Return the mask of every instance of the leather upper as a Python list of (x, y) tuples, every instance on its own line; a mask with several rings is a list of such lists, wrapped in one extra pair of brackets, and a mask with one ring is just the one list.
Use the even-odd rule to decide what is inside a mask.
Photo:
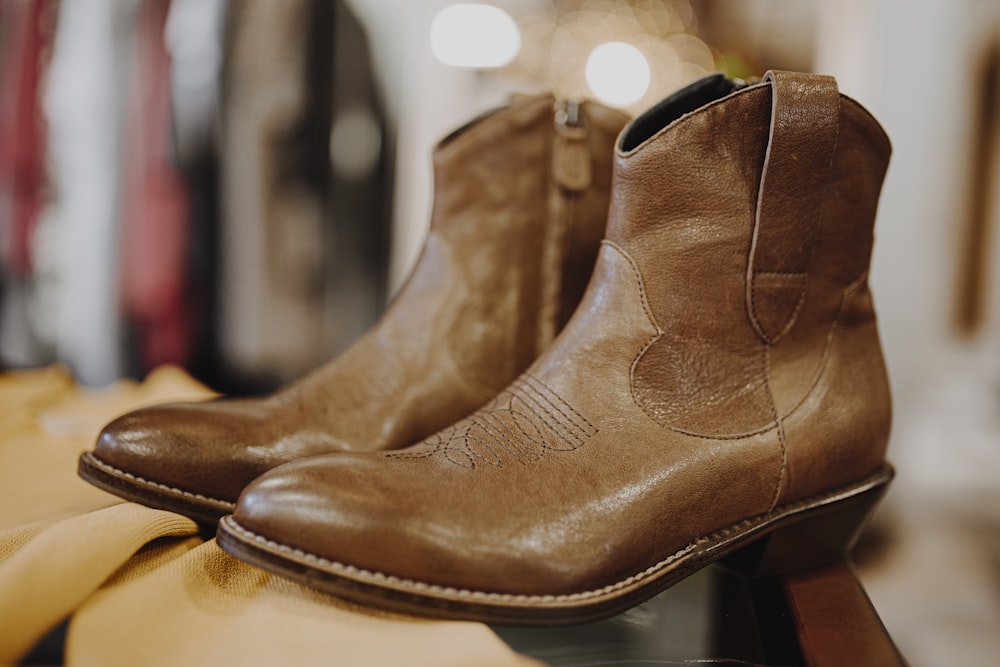
[(550, 348), (498, 396), (469, 416), (414, 445), (395, 452), (354, 453), (303, 460), (272, 470), (246, 488), (233, 515), (239, 526), (270, 541), (367, 572), (475, 592), (545, 595), (580, 593), (620, 583), (713, 532), (787, 503), (861, 479), (883, 464), (890, 419), (888, 388), (867, 281), (875, 209), (890, 150), (885, 134), (871, 116), (824, 77), (775, 73), (760, 84), (743, 88), (714, 76), (695, 84), (634, 121), (619, 138), (608, 230), (590, 283), (578, 310)]
[[(302, 379), (268, 397), (161, 406), (134, 412), (107, 425), (100, 437), (94, 454), (106, 463), (149, 480), (217, 498), (234, 500), (248, 481), (280, 463), (320, 453), (399, 448), (439, 430), (482, 405), (524, 370), (552, 340), (577, 305), (592, 269), (606, 222), (614, 138), (628, 118), (618, 112), (589, 102), (580, 106), (581, 124), (567, 129), (555, 123), (552, 96), (524, 98), (471, 122), (441, 142), (434, 152), (435, 190), (430, 230), (416, 267), (379, 322), (343, 354)], [(566, 182), (567, 169), (577, 177)]]

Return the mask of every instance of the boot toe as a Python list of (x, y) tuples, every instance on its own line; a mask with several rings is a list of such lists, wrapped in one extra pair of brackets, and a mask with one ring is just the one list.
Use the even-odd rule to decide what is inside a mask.
[(203, 495), (209, 498), (234, 502), (245, 484), (262, 471), (236, 455), (233, 431), (220, 415), (213, 413), (211, 403), (201, 404), (173, 404), (142, 409), (119, 417), (107, 425), (98, 437), (93, 454), (100, 462), (147, 482), (183, 492)]
[(178, 463), (175, 459), (179, 448), (176, 436), (162, 428), (165, 410), (174, 411), (175, 406), (140, 409), (117, 418), (104, 427), (97, 440), (93, 454), (103, 462), (135, 475), (155, 480), (170, 479), (172, 475), (164, 473)]
[[(391, 516), (391, 502), (379, 493), (374, 484), (365, 484), (360, 475), (352, 475), (347, 458), (362, 462), (367, 455), (339, 454), (288, 463), (265, 473), (248, 484), (239, 498), (233, 517), (241, 527), (282, 544), (339, 561), (367, 560), (377, 538), (395, 532), (385, 519)], [(325, 492), (335, 488), (341, 492), (335, 495)], [(333, 541), (324, 538), (331, 535), (337, 536)]]
[[(278, 549), (294, 548), (310, 561), (327, 560), (334, 569), (358, 571), (377, 578), (396, 578), (422, 585), (455, 587), (478, 591), (526, 593), (552, 590), (573, 591), (594, 575), (553, 558), (546, 540), (535, 540), (523, 534), (518, 523), (506, 521), (504, 509), (487, 495), (457, 505), (451, 493), (430, 475), (421, 475), (411, 461), (388, 458), (374, 452), (316, 457), (283, 465), (256, 478), (241, 494), (232, 518), (236, 525), (254, 538), (276, 544)], [(473, 530), (473, 523), (484, 529)]]

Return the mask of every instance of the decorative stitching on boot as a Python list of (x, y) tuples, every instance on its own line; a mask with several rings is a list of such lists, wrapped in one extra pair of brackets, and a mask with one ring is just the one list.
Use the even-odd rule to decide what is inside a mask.
[[(866, 271), (846, 288), (830, 329), (827, 334), (821, 359), (814, 376), (809, 385), (795, 404), (786, 414), (779, 416), (783, 420), (794, 414), (806, 401), (818, 383), (824, 372), (830, 356), (833, 338), (846, 304), (848, 296), (856, 292), (867, 276)], [(634, 371), (637, 364), (646, 351), (661, 337), (663, 333), (652, 314), (647, 300), (643, 281), (637, 267), (628, 252), (612, 241), (605, 240), (601, 242), (616, 250), (629, 264), (633, 272), (644, 308), (650, 323), (659, 333), (651, 337), (635, 355), (630, 368), (630, 390), (633, 400), (639, 408), (648, 415), (636, 396), (634, 386)], [(766, 433), (777, 428), (777, 420), (757, 429), (733, 434), (708, 435), (665, 424), (660, 424), (663, 428), (682, 435), (710, 441), (724, 441), (741, 440)], [(779, 274), (783, 272), (765, 272)]]
[[(553, 390), (529, 373), (523, 373), (522, 379), (529, 382), (533, 382), (543, 399), (546, 398), (542, 392), (549, 392), (562, 407), (567, 408), (580, 420), (584, 422), (587, 426), (596, 431), (596, 427)], [(559, 406), (546, 399), (546, 402), (556, 410), (560, 410)], [(568, 417), (565, 413), (561, 413), (564, 417)], [(582, 427), (581, 431), (587, 432)]]
[(651, 326), (658, 332), (651, 336), (635, 355), (630, 366), (630, 394), (635, 405), (660, 426), (672, 432), (704, 440), (715, 441), (727, 441), (744, 439), (768, 432), (776, 427), (771, 423), (766, 424), (757, 429), (739, 433), (714, 435), (703, 434), (662, 423), (651, 415), (642, 404), (635, 392), (635, 368), (645, 353), (662, 337), (664, 332), (657, 322), (649, 305), (643, 280), (640, 272), (634, 260), (628, 252), (613, 241), (605, 240), (601, 242), (616, 250), (628, 263), (632, 270), (646, 315)]
[(572, 451), (584, 445), (599, 429), (537, 378), (525, 373), (505, 391), (487, 405), (460, 422), (426, 439), (419, 450), (385, 453), (386, 458), (425, 458), (441, 453), (448, 462), (464, 467), (475, 468), (478, 462), (502, 468), (508, 458), (523, 464), (540, 460), (546, 451)]

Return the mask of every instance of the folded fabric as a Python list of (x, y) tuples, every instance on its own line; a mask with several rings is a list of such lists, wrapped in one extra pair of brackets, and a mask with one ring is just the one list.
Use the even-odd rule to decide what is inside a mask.
[(91, 448), (102, 426), (119, 414), (145, 405), (176, 400), (200, 400), (214, 394), (177, 368), (165, 367), (152, 373), (140, 384), (125, 379), (103, 390), (84, 390), (76, 387), (68, 372), (60, 366), (39, 370), (0, 374), (0, 526), (0, 531), (43, 521), (52, 521), (82, 514), (120, 502), (118, 498), (97, 489), (79, 479), (76, 474), (77, 458), (81, 452)]
[(144, 545), (165, 535), (193, 535), (198, 527), (188, 518), (127, 503), (84, 482), (76, 476), (76, 461), (80, 452), (91, 447), (102, 425), (118, 414), (148, 404), (181, 399), (196, 400), (213, 394), (177, 368), (163, 368), (151, 374), (142, 384), (123, 380), (103, 390), (85, 390), (77, 387), (70, 373), (61, 366), (0, 374), (0, 588), (0, 664), (16, 661), (44, 634), (71, 613)]
[(101, 391), (80, 390), (64, 368), (0, 374), (0, 651), (0, 665), (16, 662), (62, 619), (70, 618), (65, 657), (67, 665), (127, 666), (257, 664), (439, 665), (516, 666), (536, 663), (514, 653), (483, 624), (443, 623), (390, 615), (353, 605), (310, 590), (233, 559), (198, 533), (198, 526), (185, 516), (128, 503), (95, 488), (76, 477), (76, 462), (80, 452), (91, 447), (102, 425), (121, 413), (151, 403), (207, 398), (213, 394), (176, 368), (155, 370), (141, 385), (127, 380)]
[[(57, 522), (47, 527), (36, 524), (26, 529), (16, 529), (0, 534), (0, 555), (6, 556), (0, 563), (0, 626), (5, 630), (0, 636), (0, 664), (15, 661), (34, 645), (44, 634), (77, 608), (141, 547), (159, 537), (196, 534), (198, 529), (196, 523), (186, 517), (129, 503), (121, 503), (107, 508)], [(19, 549), (9, 547), (20, 543)]]
[(246, 667), (282, 664), (305, 665), (512, 666), (537, 664), (514, 653), (484, 625), (460, 622), (438, 622), (393, 615), (348, 603), (311, 590), (241, 562), (221, 551), (212, 539), (147, 574), (118, 583), (113, 582), (93, 596), (75, 615), (70, 625), (67, 646), (67, 665), (111, 667), (237, 664)]

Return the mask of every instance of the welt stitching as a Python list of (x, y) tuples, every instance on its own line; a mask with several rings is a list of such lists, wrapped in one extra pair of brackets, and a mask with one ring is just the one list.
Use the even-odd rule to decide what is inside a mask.
[(88, 459), (88, 461), (107, 472), (111, 472), (124, 477), (140, 485), (155, 489), (162, 491), (169, 491), (186, 497), (220, 504), (230, 508), (234, 508), (236, 503), (194, 492), (191, 492), (161, 483), (146, 479), (106, 463), (95, 456), (91, 455)]

